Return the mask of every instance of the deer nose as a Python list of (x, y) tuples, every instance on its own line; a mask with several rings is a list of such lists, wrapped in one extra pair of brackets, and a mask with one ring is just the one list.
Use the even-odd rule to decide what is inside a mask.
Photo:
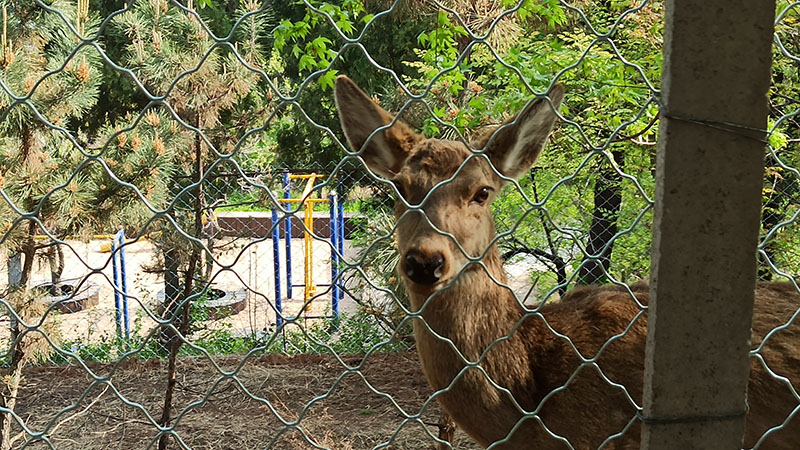
[(420, 251), (413, 250), (408, 252), (405, 258), (405, 273), (410, 280), (421, 285), (432, 285), (439, 281), (443, 274), (444, 259), (441, 252), (435, 252), (426, 257)]

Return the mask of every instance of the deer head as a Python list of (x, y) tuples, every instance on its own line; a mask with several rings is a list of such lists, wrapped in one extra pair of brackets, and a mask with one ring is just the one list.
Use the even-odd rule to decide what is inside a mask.
[[(469, 147), (461, 141), (426, 139), (376, 104), (347, 77), (341, 76), (336, 81), (336, 102), (343, 130), (352, 149), (360, 154), (372, 172), (392, 182), (403, 199), (396, 202), (397, 240), (400, 253), (400, 270), (411, 293), (425, 296), (442, 287), (468, 277), (470, 273), (487, 269), (499, 280), (505, 280), (493, 241), (496, 235), (490, 204), (508, 180), (520, 177), (535, 163), (557, 118), (555, 111), (563, 99), (562, 85), (553, 86), (548, 99), (539, 99), (530, 103), (515, 117), (502, 124), (495, 133), (486, 133), (470, 142)], [(475, 263), (479, 257), (484, 265)]]

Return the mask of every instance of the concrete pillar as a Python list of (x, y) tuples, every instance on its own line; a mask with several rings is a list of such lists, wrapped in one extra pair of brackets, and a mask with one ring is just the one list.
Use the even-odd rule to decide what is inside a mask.
[(759, 228), (765, 133), (766, 123), (775, 1), (745, 0), (673, 0), (667, 1), (662, 92), (663, 103), (659, 139), (649, 327), (645, 368), (642, 448), (652, 450), (729, 450), (740, 449), (744, 429), (745, 395), (749, 370), (749, 348), (756, 269), (756, 248)]
[(22, 255), (19, 253), (15, 253), (13, 254), (9, 254), (7, 262), (8, 270), (8, 282), (10, 287), (19, 287), (21, 283), (22, 277)]

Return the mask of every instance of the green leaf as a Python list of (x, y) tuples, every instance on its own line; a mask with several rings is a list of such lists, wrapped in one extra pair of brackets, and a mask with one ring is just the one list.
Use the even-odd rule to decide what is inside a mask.
[(334, 69), (330, 69), (319, 77), (319, 83), (323, 90), (332, 89), (334, 85), (335, 79), (338, 74), (338, 71)]
[(328, 45), (333, 43), (327, 38), (322, 36), (315, 38), (311, 43), (313, 46), (319, 49), (326, 49)]
[(479, 97), (478, 96), (471, 98), (468, 102), (468, 106), (474, 109), (482, 111), (486, 108), (485, 101), (483, 97)]
[(789, 141), (788, 136), (779, 130), (775, 129), (769, 135), (768, 141), (770, 146), (776, 151), (787, 145)]
[(349, 18), (345, 18), (336, 22), (337, 26), (347, 35), (351, 35), (354, 33), (355, 29), (352, 22)]
[(316, 61), (311, 55), (305, 54), (300, 57), (298, 64), (298, 68), (301, 70), (310, 70), (316, 67)]

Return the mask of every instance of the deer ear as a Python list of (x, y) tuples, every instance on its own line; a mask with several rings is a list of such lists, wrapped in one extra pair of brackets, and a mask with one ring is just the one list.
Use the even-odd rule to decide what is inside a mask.
[(377, 129), (390, 124), (394, 117), (375, 103), (351, 80), (345, 76), (340, 76), (336, 79), (335, 88), (335, 96), (336, 106), (339, 113), (341, 125), (351, 148), (358, 153), (364, 146), (362, 157), (370, 170), (387, 179), (392, 179), (402, 167), (409, 155), (413, 147), (422, 138), (407, 125), (400, 121), (396, 121), (393, 126), (377, 133), (367, 142), (368, 137)]
[(564, 90), (562, 84), (556, 84), (549, 93), (549, 102), (543, 98), (530, 103), (515, 117), (508, 120), (502, 124), (494, 134), (493, 141), (490, 135), (486, 138), (473, 143), (473, 148), (479, 149), (490, 145), (485, 151), (496, 169), (503, 175), (514, 179), (518, 178), (531, 168), (538, 158), (552, 129), (557, 118), (556, 110), (560, 107), (563, 98)]

